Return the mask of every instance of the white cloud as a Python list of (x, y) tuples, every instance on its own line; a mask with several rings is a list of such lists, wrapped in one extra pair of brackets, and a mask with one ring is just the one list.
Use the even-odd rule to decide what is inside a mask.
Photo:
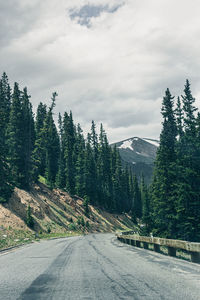
[[(194, 96), (200, 95), (200, 62), (199, 58), (200, 42), (199, 38), (200, 30), (199, 12), (200, 4), (199, 0), (193, 0), (191, 4), (185, 0), (142, 0), (112, 0), (73, 0), (62, 1), (48, 0), (39, 1), (34, 0), (20, 1), (9, 0), (0, 4), (0, 11), (2, 11), (0, 39), (2, 40), (0, 52), (0, 68), (1, 73), (5, 70), (12, 81), (17, 80), (22, 87), (27, 85), (35, 106), (40, 102), (50, 98), (52, 91), (56, 90), (59, 94), (56, 111), (73, 110), (75, 121), (79, 121), (85, 129), (89, 129), (92, 118), (98, 123), (103, 122), (111, 142), (135, 136), (143, 136), (151, 138), (158, 138), (160, 129), (160, 114), (161, 100), (166, 88), (169, 87), (172, 93), (177, 95), (182, 92), (186, 77), (191, 80)], [(113, 13), (103, 12), (98, 16), (91, 19), (91, 27), (87, 28), (70, 19), (69, 10), (75, 7), (79, 10), (83, 5), (111, 6), (123, 4), (118, 10)]]

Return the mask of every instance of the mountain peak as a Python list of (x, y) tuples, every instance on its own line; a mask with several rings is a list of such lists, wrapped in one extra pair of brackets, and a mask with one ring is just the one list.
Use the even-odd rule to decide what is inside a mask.
[(126, 165), (128, 164), (136, 175), (140, 178), (142, 173), (146, 179), (147, 183), (151, 181), (151, 179), (153, 171), (153, 166), (155, 159), (157, 150), (159, 146), (159, 141), (157, 140), (148, 138), (132, 137), (114, 144), (119, 150), (120, 155), (122, 159), (123, 164)]

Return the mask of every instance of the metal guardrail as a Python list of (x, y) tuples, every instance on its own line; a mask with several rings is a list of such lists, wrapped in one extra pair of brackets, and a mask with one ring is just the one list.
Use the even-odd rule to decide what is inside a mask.
[(176, 253), (177, 249), (184, 250), (191, 256), (191, 261), (196, 263), (200, 263), (200, 243), (183, 241), (181, 240), (177, 240), (169, 239), (154, 237), (150, 237), (135, 235), (130, 234), (130, 232), (124, 233), (126, 232), (122, 232), (121, 234), (117, 233), (116, 235), (118, 240), (125, 243), (138, 247), (143, 247), (144, 249), (148, 249), (150, 244), (153, 245), (153, 250), (157, 252), (160, 252), (160, 246), (164, 246), (167, 247), (168, 251), (168, 255), (176, 257)]

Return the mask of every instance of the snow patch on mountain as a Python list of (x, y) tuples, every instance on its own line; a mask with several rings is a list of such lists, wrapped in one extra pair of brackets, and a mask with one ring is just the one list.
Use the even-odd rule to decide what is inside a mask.
[(127, 149), (127, 148), (133, 151), (134, 151), (133, 147), (132, 146), (132, 139), (128, 140), (127, 140), (122, 143), (118, 148), (123, 149)]
[(157, 147), (159, 147), (159, 142), (157, 141), (152, 140), (143, 138), (143, 140)]
[(136, 154), (139, 155), (147, 157), (148, 157), (150, 156), (146, 153), (142, 152), (143, 153), (139, 152), (136, 151)]
[(136, 151), (136, 154), (141, 155), (143, 155), (141, 153)]

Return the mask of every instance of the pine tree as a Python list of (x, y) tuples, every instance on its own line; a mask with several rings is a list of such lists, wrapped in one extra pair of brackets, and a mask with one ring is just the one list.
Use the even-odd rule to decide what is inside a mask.
[(92, 121), (91, 130), (91, 145), (93, 150), (95, 162), (97, 162), (98, 154), (98, 137), (96, 131), (96, 126), (94, 122), (95, 121)]
[(195, 113), (197, 109), (194, 105), (195, 100), (192, 95), (190, 88), (190, 84), (188, 80), (187, 80), (182, 98), (183, 102), (184, 120), (184, 133), (179, 143), (177, 165), (178, 169), (177, 194), (177, 198), (176, 207), (177, 209), (178, 237), (188, 240), (195, 241), (200, 241), (200, 227), (199, 223), (200, 207), (200, 173), (199, 169), (200, 161), (200, 149), (197, 136), (197, 132), (196, 128), (197, 124)]
[(75, 193), (81, 197), (83, 197), (85, 194), (84, 179), (85, 165), (84, 167), (85, 161), (85, 142), (82, 130), (80, 126), (80, 124), (78, 124), (77, 128), (77, 132), (75, 148), (77, 152), (76, 156), (77, 158), (75, 164), (75, 175), (76, 173), (75, 180)]
[(59, 153), (60, 149), (58, 132), (53, 119), (53, 109), (55, 105), (55, 101), (56, 99), (57, 93), (53, 93), (52, 98), (52, 102), (51, 106), (48, 111), (46, 118), (44, 122), (44, 134), (46, 142), (46, 164), (45, 177), (50, 187), (53, 188), (55, 184), (56, 176), (56, 175), (58, 171), (58, 167)]
[(177, 127), (177, 134), (179, 138), (179, 141), (183, 136), (183, 119), (184, 115), (181, 104), (180, 97), (178, 97), (177, 102), (177, 106), (175, 112)]
[[(8, 107), (10, 106), (10, 99), (7, 98), (5, 83), (3, 83), (3, 80), (0, 80), (0, 184), (0, 202), (3, 202), (8, 200), (11, 194), (12, 190), (11, 179), (9, 175), (9, 166), (7, 160), (7, 151), (6, 136), (6, 132), (7, 126), (9, 119), (9, 111)], [(4, 72), (4, 77), (6, 76)]]
[[(98, 188), (98, 197), (100, 200), (101, 205), (108, 209), (108, 208), (111, 209), (112, 205), (112, 185), (111, 164), (111, 149), (108, 143), (107, 137), (102, 125), (101, 123), (100, 131), (98, 147), (98, 151), (97, 170), (97, 182), (96, 184)], [(95, 152), (94, 154), (94, 159), (95, 157)]]
[(128, 167), (126, 166), (124, 171), (123, 174), (123, 183), (122, 187), (123, 191), (123, 211), (128, 212), (130, 211), (132, 204), (131, 192), (129, 178), (129, 174)]
[(113, 203), (114, 201), (113, 208), (119, 213), (123, 212), (123, 206), (122, 199), (123, 201), (122, 188), (122, 169), (121, 158), (119, 152), (114, 147), (114, 152), (112, 161), (113, 173), (113, 179), (112, 177), (113, 185)]
[(141, 193), (139, 187), (138, 181), (136, 176), (134, 174), (133, 179), (133, 198), (132, 211), (133, 221), (135, 218), (139, 218), (139, 220), (142, 216), (142, 206)]
[(87, 138), (85, 154), (84, 165), (84, 187), (85, 195), (87, 195), (91, 204), (97, 204), (97, 199), (96, 182), (96, 166), (93, 154), (93, 151), (90, 144), (90, 136), (88, 133), (88, 138)]
[(24, 157), (23, 144), (23, 117), (21, 97), (21, 93), (20, 91), (17, 83), (15, 83), (12, 98), (10, 117), (7, 132), (8, 132), (7, 136), (8, 136), (7, 140), (8, 152), (8, 159), (10, 167), (10, 173), (14, 184), (20, 188), (23, 187), (24, 174), (23, 161)]
[(152, 213), (154, 225), (154, 234), (160, 236), (171, 238), (176, 237), (176, 218), (175, 203), (176, 197), (175, 193), (176, 175), (176, 150), (175, 150), (177, 130), (176, 123), (173, 106), (173, 98), (170, 92), (167, 88), (164, 98), (163, 96), (162, 110), (161, 110), (164, 121), (163, 122), (163, 128), (160, 137), (160, 145), (158, 149), (155, 164), (154, 176), (152, 186), (152, 201), (153, 213)]
[(151, 223), (150, 206), (150, 199), (149, 195), (148, 188), (144, 181), (144, 177), (142, 174), (141, 185), (141, 191), (142, 209), (142, 222), (143, 222), (145, 226), (144, 231), (145, 234), (149, 234), (151, 229)]
[(0, 83), (1, 81), (1, 106), (3, 106), (4, 114), (5, 130), (6, 130), (9, 120), (11, 104), (11, 90), (8, 79), (7, 74), (4, 72), (3, 74)]
[(37, 182), (38, 180), (39, 175), (44, 176), (45, 176), (46, 162), (46, 138), (44, 130), (44, 122), (47, 116), (47, 109), (46, 105), (41, 102), (40, 102), (37, 109), (36, 119), (35, 126), (36, 136), (34, 148), (32, 156), (33, 165), (32, 176), (34, 181)]
[(75, 136), (75, 127), (73, 121), (72, 113), (71, 111), (69, 116), (66, 112), (65, 112), (63, 120), (63, 129), (64, 149), (65, 169), (66, 184), (66, 188), (67, 190), (70, 194), (74, 194), (75, 190), (75, 169), (74, 156)]
[(60, 150), (59, 157), (58, 168), (58, 172), (56, 176), (56, 186), (62, 189), (64, 189), (66, 184), (65, 169), (64, 149), (63, 131), (63, 123), (62, 118), (60, 112), (59, 115), (58, 122), (59, 128), (59, 132)]
[(32, 172), (32, 153), (34, 145), (35, 139), (35, 134), (34, 121), (32, 109), (32, 106), (29, 100), (30, 96), (28, 96), (27, 92), (27, 88), (24, 88), (22, 95), (22, 114), (23, 120), (22, 118), (23, 128), (21, 133), (22, 137), (22, 142), (23, 160), (22, 162), (23, 166), (23, 170), (22, 183), (21, 187), (24, 188), (29, 188), (29, 186), (32, 180), (31, 176)]
[(113, 204), (114, 204), (113, 199), (113, 194), (112, 175), (112, 171), (111, 162), (112, 150), (108, 142), (107, 136), (105, 133), (104, 142), (104, 162), (105, 186), (106, 196), (105, 194), (107, 201), (107, 205), (106, 205), (109, 210), (112, 210)]

